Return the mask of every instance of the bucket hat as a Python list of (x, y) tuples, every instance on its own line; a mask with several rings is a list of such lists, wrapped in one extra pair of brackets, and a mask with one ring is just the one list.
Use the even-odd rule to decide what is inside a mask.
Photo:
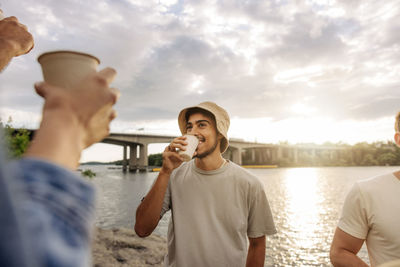
[(195, 108), (199, 108), (207, 111), (214, 115), (216, 123), (217, 130), (223, 137), (221, 141), (220, 148), (221, 153), (225, 152), (229, 145), (228, 137), (227, 133), (230, 125), (230, 119), (228, 114), (226, 110), (214, 103), (209, 101), (207, 102), (203, 102), (195, 106), (185, 108), (179, 113), (178, 120), (179, 127), (182, 135), (186, 134), (186, 113), (191, 109)]

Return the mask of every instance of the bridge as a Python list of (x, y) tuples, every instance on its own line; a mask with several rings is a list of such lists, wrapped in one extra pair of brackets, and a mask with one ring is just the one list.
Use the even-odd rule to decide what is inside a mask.
[[(249, 142), (239, 139), (229, 139), (230, 144), (227, 150), (222, 156), (240, 165), (244, 163), (249, 164), (275, 164), (283, 159), (297, 163), (300, 155), (306, 155), (312, 158), (318, 157), (322, 153), (327, 154), (330, 159), (336, 159), (340, 157), (340, 152), (343, 148), (332, 146), (302, 145), (272, 144)], [(100, 142), (104, 143), (123, 146), (123, 171), (129, 170), (130, 172), (146, 170), (148, 163), (148, 145), (156, 143), (169, 143), (178, 136), (168, 136), (145, 134), (131, 134), (113, 133)], [(128, 155), (128, 148), (129, 150), (129, 158)]]

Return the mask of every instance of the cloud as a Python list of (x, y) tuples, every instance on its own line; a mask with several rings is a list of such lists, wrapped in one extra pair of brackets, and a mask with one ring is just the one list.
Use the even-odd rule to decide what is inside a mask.
[(16, 59), (0, 77), (3, 104), (7, 108), (29, 112), (40, 112), (41, 99), (33, 94), (32, 83), (41, 79), (40, 68), (36, 61), (37, 56), (44, 51), (60, 49), (77, 50), (94, 54), (102, 60), (102, 66), (114, 66), (118, 72), (114, 85), (122, 91), (122, 97), (116, 107), (120, 122), (135, 124), (135, 121), (174, 120), (180, 109), (207, 100), (215, 101), (225, 107), (234, 118), (266, 118), (276, 122), (293, 118), (324, 116), (338, 120), (377, 120), (391, 116), (397, 111), (400, 80), (398, 61), (400, 54), (398, 46), (400, 24), (397, 19), (400, 11), (400, 4), (395, 0), (386, 2), (348, 0), (324, 1), (318, 0), (290, 1), (178, 1), (174, 0), (156, 1), (123, 0), (117, 1), (42, 1), (24, 0), (3, 2), (2, 8), (6, 14), (14, 14), (33, 31), (36, 42), (35, 48), (30, 55)]

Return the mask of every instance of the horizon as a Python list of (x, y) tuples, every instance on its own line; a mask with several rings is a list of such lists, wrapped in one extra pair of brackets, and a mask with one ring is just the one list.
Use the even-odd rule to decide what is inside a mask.
[[(35, 47), (29, 54), (15, 58), (0, 76), (0, 117), (4, 122), (12, 115), (16, 127), (37, 128), (40, 122), (42, 100), (34, 94), (33, 83), (43, 79), (37, 57), (44, 52), (58, 50), (74, 50), (91, 54), (101, 59), (100, 69), (110, 65), (119, 72), (112, 86), (120, 89), (121, 97), (115, 108), (119, 116), (111, 123), (111, 132), (150, 132), (171, 135), (180, 135), (176, 118), (181, 109), (206, 101), (213, 101), (225, 108), (231, 116), (230, 137), (260, 142), (275, 143), (279, 142), (302, 143), (344, 142), (349, 144), (392, 140), (394, 117), (399, 109), (400, 91), (400, 75), (398, 40), (400, 36), (397, 19), (400, 14), (400, 3), (395, 0), (380, 2), (370, 0), (360, 1), (326, 0), (221, 2), (209, 0), (196, 1), (170, 0), (92, 0), (77, 2), (72, 0), (39, 2), (34, 0), (0, 1), (0, 6), (6, 16), (14, 15), (28, 28), (35, 38)], [(119, 153), (115, 148), (96, 145), (84, 152), (81, 160), (108, 160)]]

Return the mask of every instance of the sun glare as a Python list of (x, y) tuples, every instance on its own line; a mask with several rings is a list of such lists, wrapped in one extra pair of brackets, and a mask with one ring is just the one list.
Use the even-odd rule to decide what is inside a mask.
[(315, 77), (321, 76), (324, 72), (323, 68), (320, 66), (307, 66), (309, 67), (293, 69), (282, 71), (278, 73), (274, 76), (274, 80), (277, 84), (278, 83), (288, 84), (296, 82), (309, 82)]
[(312, 249), (318, 246), (313, 237), (318, 236), (317, 232), (321, 230), (318, 224), (320, 220), (320, 204), (322, 201), (318, 186), (318, 176), (316, 168), (297, 168), (295, 169), (288, 169), (285, 176), (285, 192), (287, 201), (286, 204), (287, 228), (294, 233), (291, 234), (292, 240), (294, 246), (303, 249)]
[(316, 108), (314, 108), (302, 103), (295, 103), (291, 108), (292, 111), (296, 114), (305, 115), (309, 115), (316, 112)]

